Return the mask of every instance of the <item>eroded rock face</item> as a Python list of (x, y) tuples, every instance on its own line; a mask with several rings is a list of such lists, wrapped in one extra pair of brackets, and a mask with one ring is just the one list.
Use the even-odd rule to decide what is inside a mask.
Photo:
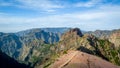
[(62, 51), (63, 49), (63, 51), (66, 50), (67, 50), (71, 48), (75, 48), (79, 46), (78, 44), (79, 38), (83, 36), (80, 30), (81, 29), (75, 28), (74, 29), (70, 29), (68, 32), (64, 33), (61, 37), (60, 42), (59, 41), (56, 47), (59, 48), (55, 50), (60, 51)]
[(115, 44), (116, 47), (119, 47), (120, 45), (120, 31), (117, 31), (113, 33), (110, 35), (109, 41)]
[(98, 38), (103, 39), (108, 39), (112, 32), (113, 31), (105, 30), (97, 30), (95, 31), (90, 31), (85, 33), (85, 34), (89, 34), (90, 35), (91, 34)]
[(75, 29), (70, 29), (69, 31), (65, 33), (61, 36), (60, 40), (63, 40), (69, 38), (73, 38), (74, 36), (74, 39), (72, 40), (79, 38), (77, 37), (82, 37), (83, 35), (80, 29), (78, 28), (73, 28)]
[[(59, 41), (62, 34), (63, 33), (69, 29), (67, 28), (41, 28), (43, 29), (39, 28), (38, 29), (34, 29), (23, 31), (16, 33), (4, 33), (0, 32), (0, 50), (8, 55), (13, 58), (19, 61), (20, 62), (21, 62), (32, 65), (36, 62), (39, 57), (40, 54), (42, 57), (45, 57), (44, 53), (48, 52), (49, 50), (50, 43), (51, 44), (53, 44)], [(47, 44), (49, 45), (46, 45)], [(41, 54), (42, 52), (42, 55)]]
[(91, 35), (91, 34), (100, 39), (104, 39), (108, 40), (112, 43), (117, 47), (119, 47), (120, 45), (120, 41), (119, 43), (120, 39), (120, 29), (115, 29), (117, 30), (110, 30), (112, 31), (106, 30), (97, 30), (93, 32), (89, 31), (91, 32), (87, 32), (84, 34), (87, 34)]
[(3, 33), (0, 35), (0, 50), (3, 50), (1, 51), (5, 53), (11, 57), (15, 58), (19, 57), (20, 51), (20, 50), (22, 47), (22, 43), (19, 37), (12, 33), (9, 34)]

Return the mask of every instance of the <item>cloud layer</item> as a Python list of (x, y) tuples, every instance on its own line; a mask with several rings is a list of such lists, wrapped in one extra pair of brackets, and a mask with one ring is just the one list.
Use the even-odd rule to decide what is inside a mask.
[[(120, 22), (119, 24), (120, 18), (120, 5), (113, 4), (113, 2), (110, 2), (106, 3), (105, 0), (104, 1), (100, 0), (92, 0), (80, 2), (76, 2), (76, 1), (72, 3), (66, 1), (56, 0), (21, 0), (17, 0), (6, 2), (1, 0), (0, 8), (1, 7), (12, 7), (23, 8), (20, 10), (23, 11), (22, 9), (29, 9), (37, 11), (42, 11), (47, 12), (48, 15), (47, 15), (43, 13), (43, 16), (39, 16), (39, 13), (38, 16), (34, 16), (34, 11), (33, 13), (33, 17), (25, 16), (18, 16), (14, 14), (14, 15), (2, 12), (0, 12), (0, 32), (14, 32), (23, 30), (33, 28), (53, 27), (78, 27), (82, 29), (83, 30), (89, 30), (104, 29), (102, 30), (109, 29), (115, 29), (120, 28)], [(65, 11), (68, 9), (74, 10), (72, 11)], [(60, 11), (55, 11), (58, 10)], [(55, 14), (50, 14), (53, 13)]]

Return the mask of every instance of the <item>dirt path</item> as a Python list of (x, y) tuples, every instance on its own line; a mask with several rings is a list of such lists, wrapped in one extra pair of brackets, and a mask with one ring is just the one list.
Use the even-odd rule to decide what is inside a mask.
[(77, 53), (79, 51), (68, 51), (68, 53), (62, 56), (56, 60), (52, 66), (49, 67), (52, 68), (61, 68), (65, 66), (67, 64), (73, 59), (71, 58), (75, 58), (74, 57)]
[(61, 66), (57, 68), (62, 68), (63, 67), (71, 61), (78, 52), (76, 50), (73, 55), (65, 62), (61, 65), (59, 65)]
[(77, 51), (69, 51), (68, 53), (62, 56), (52, 64), (50, 68), (120, 68), (120, 67), (113, 64), (100, 58), (93, 55), (88, 54), (83, 52)]

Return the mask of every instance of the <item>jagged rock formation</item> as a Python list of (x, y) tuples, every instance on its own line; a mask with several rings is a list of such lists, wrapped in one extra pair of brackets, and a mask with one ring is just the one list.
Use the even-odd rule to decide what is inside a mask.
[(94, 31), (89, 31), (84, 33), (87, 34), (91, 35), (91, 34), (98, 38), (103, 39), (108, 39), (112, 32), (113, 31), (105, 30), (98, 30)]
[(82, 35), (81, 31), (77, 28), (73, 29), (72, 29), (64, 34), (62, 36), (59, 42), (56, 46), (56, 49), (58, 52), (61, 51), (59, 52), (69, 50), (71, 48), (75, 48), (79, 46), (78, 43), (80, 37), (82, 37)]
[(91, 35), (91, 34), (100, 39), (106, 39), (113, 43), (113, 45), (114, 43), (116, 47), (119, 47), (120, 45), (119, 41), (120, 41), (119, 37), (120, 39), (120, 29), (115, 29), (117, 30), (110, 30), (112, 31), (108, 30), (97, 30), (93, 32), (91, 31), (84, 33), (87, 34)]

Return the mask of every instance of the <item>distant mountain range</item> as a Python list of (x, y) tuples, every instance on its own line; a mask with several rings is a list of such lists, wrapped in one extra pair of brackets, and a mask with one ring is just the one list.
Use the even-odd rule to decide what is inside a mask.
[(62, 27), (64, 28), (36, 28), (23, 31), (22, 31), (15, 33), (15, 34), (19, 36), (23, 36), (33, 32), (33, 33), (36, 32), (40, 32), (41, 30), (46, 32), (53, 33), (60, 33), (61, 34), (69, 30), (71, 28)]
[(1, 51), (5, 53), (11, 57), (21, 62), (25, 62), (27, 64), (31, 63), (30, 58), (28, 58), (32, 56), (31, 53), (32, 51), (36, 50), (37, 47), (41, 49), (42, 49), (41, 45), (48, 44), (52, 44), (58, 42), (60, 38), (63, 33), (69, 30), (69, 28), (38, 28), (36, 29), (32, 29), (24, 31), (22, 31), (15, 33), (2, 33), (1, 31), (0, 36), (0, 47)]
[(112, 64), (120, 65), (119, 63), (120, 61), (120, 29), (111, 31), (105, 31), (97, 30), (94, 32), (80, 32), (82, 31), (78, 28), (72, 29), (74, 28), (35, 28), (37, 29), (33, 29), (22, 31), (15, 33), (4, 33), (0, 32), (0, 49), (2, 53), (4, 53), (12, 58), (16, 60), (20, 63), (24, 64), (30, 67), (38, 67), (43, 68), (48, 67), (53, 63), (55, 62), (57, 58), (65, 54), (70, 50), (76, 50), (90, 54), (101, 57), (102, 58), (107, 61), (114, 63)]

